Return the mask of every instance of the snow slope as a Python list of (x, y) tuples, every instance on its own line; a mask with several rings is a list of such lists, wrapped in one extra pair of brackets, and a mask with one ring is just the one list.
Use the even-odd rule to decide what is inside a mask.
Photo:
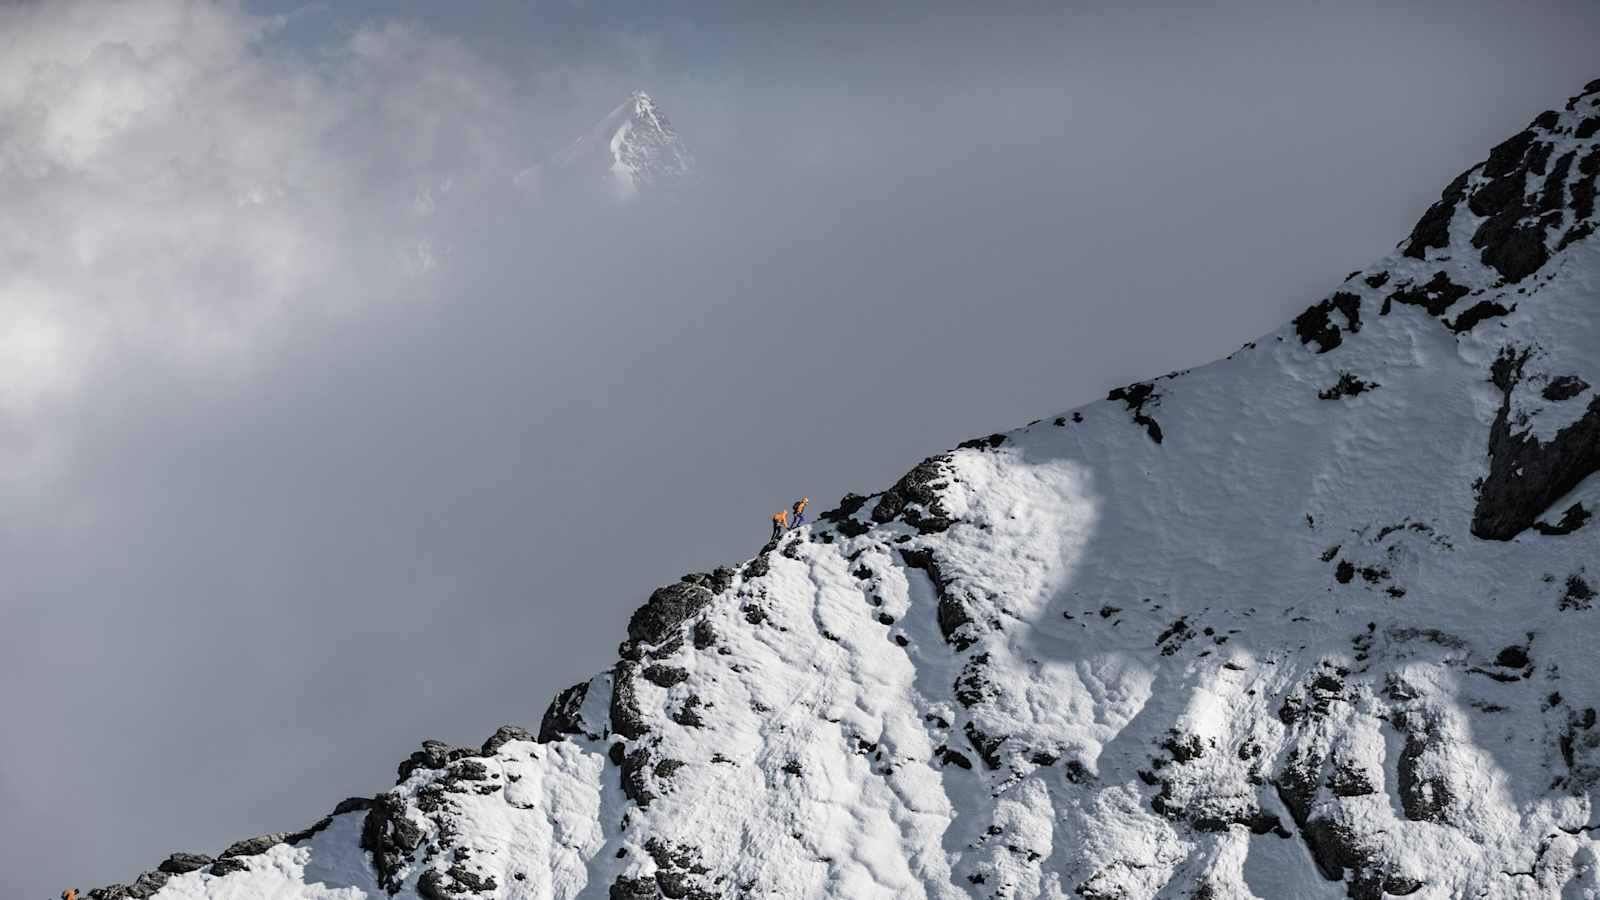
[(634, 616), (614, 667), (556, 697), (536, 734), (508, 726), (477, 750), (430, 743), (403, 764), (392, 792), (346, 803), (307, 833), (260, 838), (215, 863), (180, 858), (136, 886), (90, 896), (537, 898), (1039, 898), (1600, 897), (1595, 790), (1600, 778), (1595, 608), (1600, 448), (1600, 242), (1590, 236), (1600, 149), (1600, 80), (1455, 181), (1394, 254), (1351, 276), (1293, 322), (1211, 365), (1114, 390), (1108, 399), (926, 460), (886, 493), (857, 498), (768, 546), (756, 559), (658, 589)]

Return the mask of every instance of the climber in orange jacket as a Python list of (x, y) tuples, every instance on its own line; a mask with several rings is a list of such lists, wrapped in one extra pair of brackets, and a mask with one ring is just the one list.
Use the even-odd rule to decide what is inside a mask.
[(793, 526), (798, 527), (804, 523), (804, 514), (809, 502), (809, 498), (805, 497), (793, 504), (793, 514), (794, 512)]
[(772, 539), (775, 540), (783, 534), (787, 528), (788, 524), (787, 519), (787, 510), (781, 510), (772, 516), (773, 528)]
[(76, 890), (69, 888), (61, 893), (62, 900), (77, 900), (78, 894)]

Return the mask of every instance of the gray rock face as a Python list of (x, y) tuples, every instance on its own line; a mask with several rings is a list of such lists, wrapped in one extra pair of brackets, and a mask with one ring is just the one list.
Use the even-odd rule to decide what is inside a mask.
[(242, 871), (247, 871), (249, 867), (243, 858), (218, 859), (211, 868), (211, 874), (218, 877)]
[(1555, 435), (1549, 442), (1542, 442), (1525, 431), (1514, 430), (1510, 417), (1513, 391), (1522, 379), (1529, 352), (1507, 348), (1493, 366), (1491, 380), (1504, 396), (1489, 435), (1489, 472), (1480, 485), (1471, 530), (1480, 539), (1509, 540), (1533, 525), (1535, 520), (1554, 502), (1588, 476), (1600, 470), (1600, 397), (1593, 399), (1584, 415)]
[(422, 749), (411, 754), (406, 760), (399, 764), (397, 783), (405, 781), (417, 768), (436, 769), (444, 768), (449, 762), (466, 757), (476, 755), (478, 751), (471, 748), (453, 746), (437, 740), (425, 740), (422, 744)]
[(504, 725), (497, 729), (493, 735), (485, 741), (481, 748), (481, 754), (486, 755), (493, 755), (504, 745), (513, 741), (535, 741), (535, 736), (520, 726)]
[(257, 855), (285, 841), (290, 835), (286, 832), (278, 832), (238, 841), (231, 845), (220, 854), (220, 859), (227, 859), (236, 857)]
[(581, 708), (586, 699), (590, 683), (585, 680), (563, 691), (552, 700), (542, 719), (538, 739), (540, 743), (547, 743), (559, 740), (565, 735), (582, 733), (583, 729), (580, 719)]
[(628, 625), (628, 636), (631, 641), (641, 644), (652, 645), (664, 641), (682, 623), (709, 604), (713, 598), (712, 592), (703, 586), (686, 582), (680, 582), (657, 589), (652, 593), (647, 602), (634, 613)]

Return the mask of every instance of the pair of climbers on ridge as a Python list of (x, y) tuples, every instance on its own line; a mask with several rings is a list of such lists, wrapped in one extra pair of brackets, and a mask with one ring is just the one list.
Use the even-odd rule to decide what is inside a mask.
[(805, 511), (809, 503), (809, 497), (804, 497), (792, 504), (793, 518), (792, 525), (789, 518), (790, 509), (781, 510), (772, 516), (773, 528), (772, 539), (775, 540), (791, 527), (798, 527), (805, 522)]

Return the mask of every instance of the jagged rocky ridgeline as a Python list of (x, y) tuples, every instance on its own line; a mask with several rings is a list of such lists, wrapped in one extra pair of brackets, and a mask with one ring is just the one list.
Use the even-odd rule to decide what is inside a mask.
[(1286, 326), (1209, 365), (1114, 389), (1105, 400), (925, 459), (885, 493), (854, 496), (741, 565), (687, 576), (652, 593), (631, 619), (615, 665), (551, 701), (535, 733), (507, 726), (477, 750), (430, 742), (401, 764), (393, 790), (342, 804), (310, 830), (238, 843), (216, 858), (179, 854), (132, 884), (90, 893), (110, 897), (734, 898), (1307, 898), (1600, 896), (1600, 816), (1593, 807), (1600, 763), (1594, 508), (1600, 501), (1600, 244), (1592, 237), (1600, 162), (1600, 80), (1455, 179), (1394, 254), (1352, 275)]

